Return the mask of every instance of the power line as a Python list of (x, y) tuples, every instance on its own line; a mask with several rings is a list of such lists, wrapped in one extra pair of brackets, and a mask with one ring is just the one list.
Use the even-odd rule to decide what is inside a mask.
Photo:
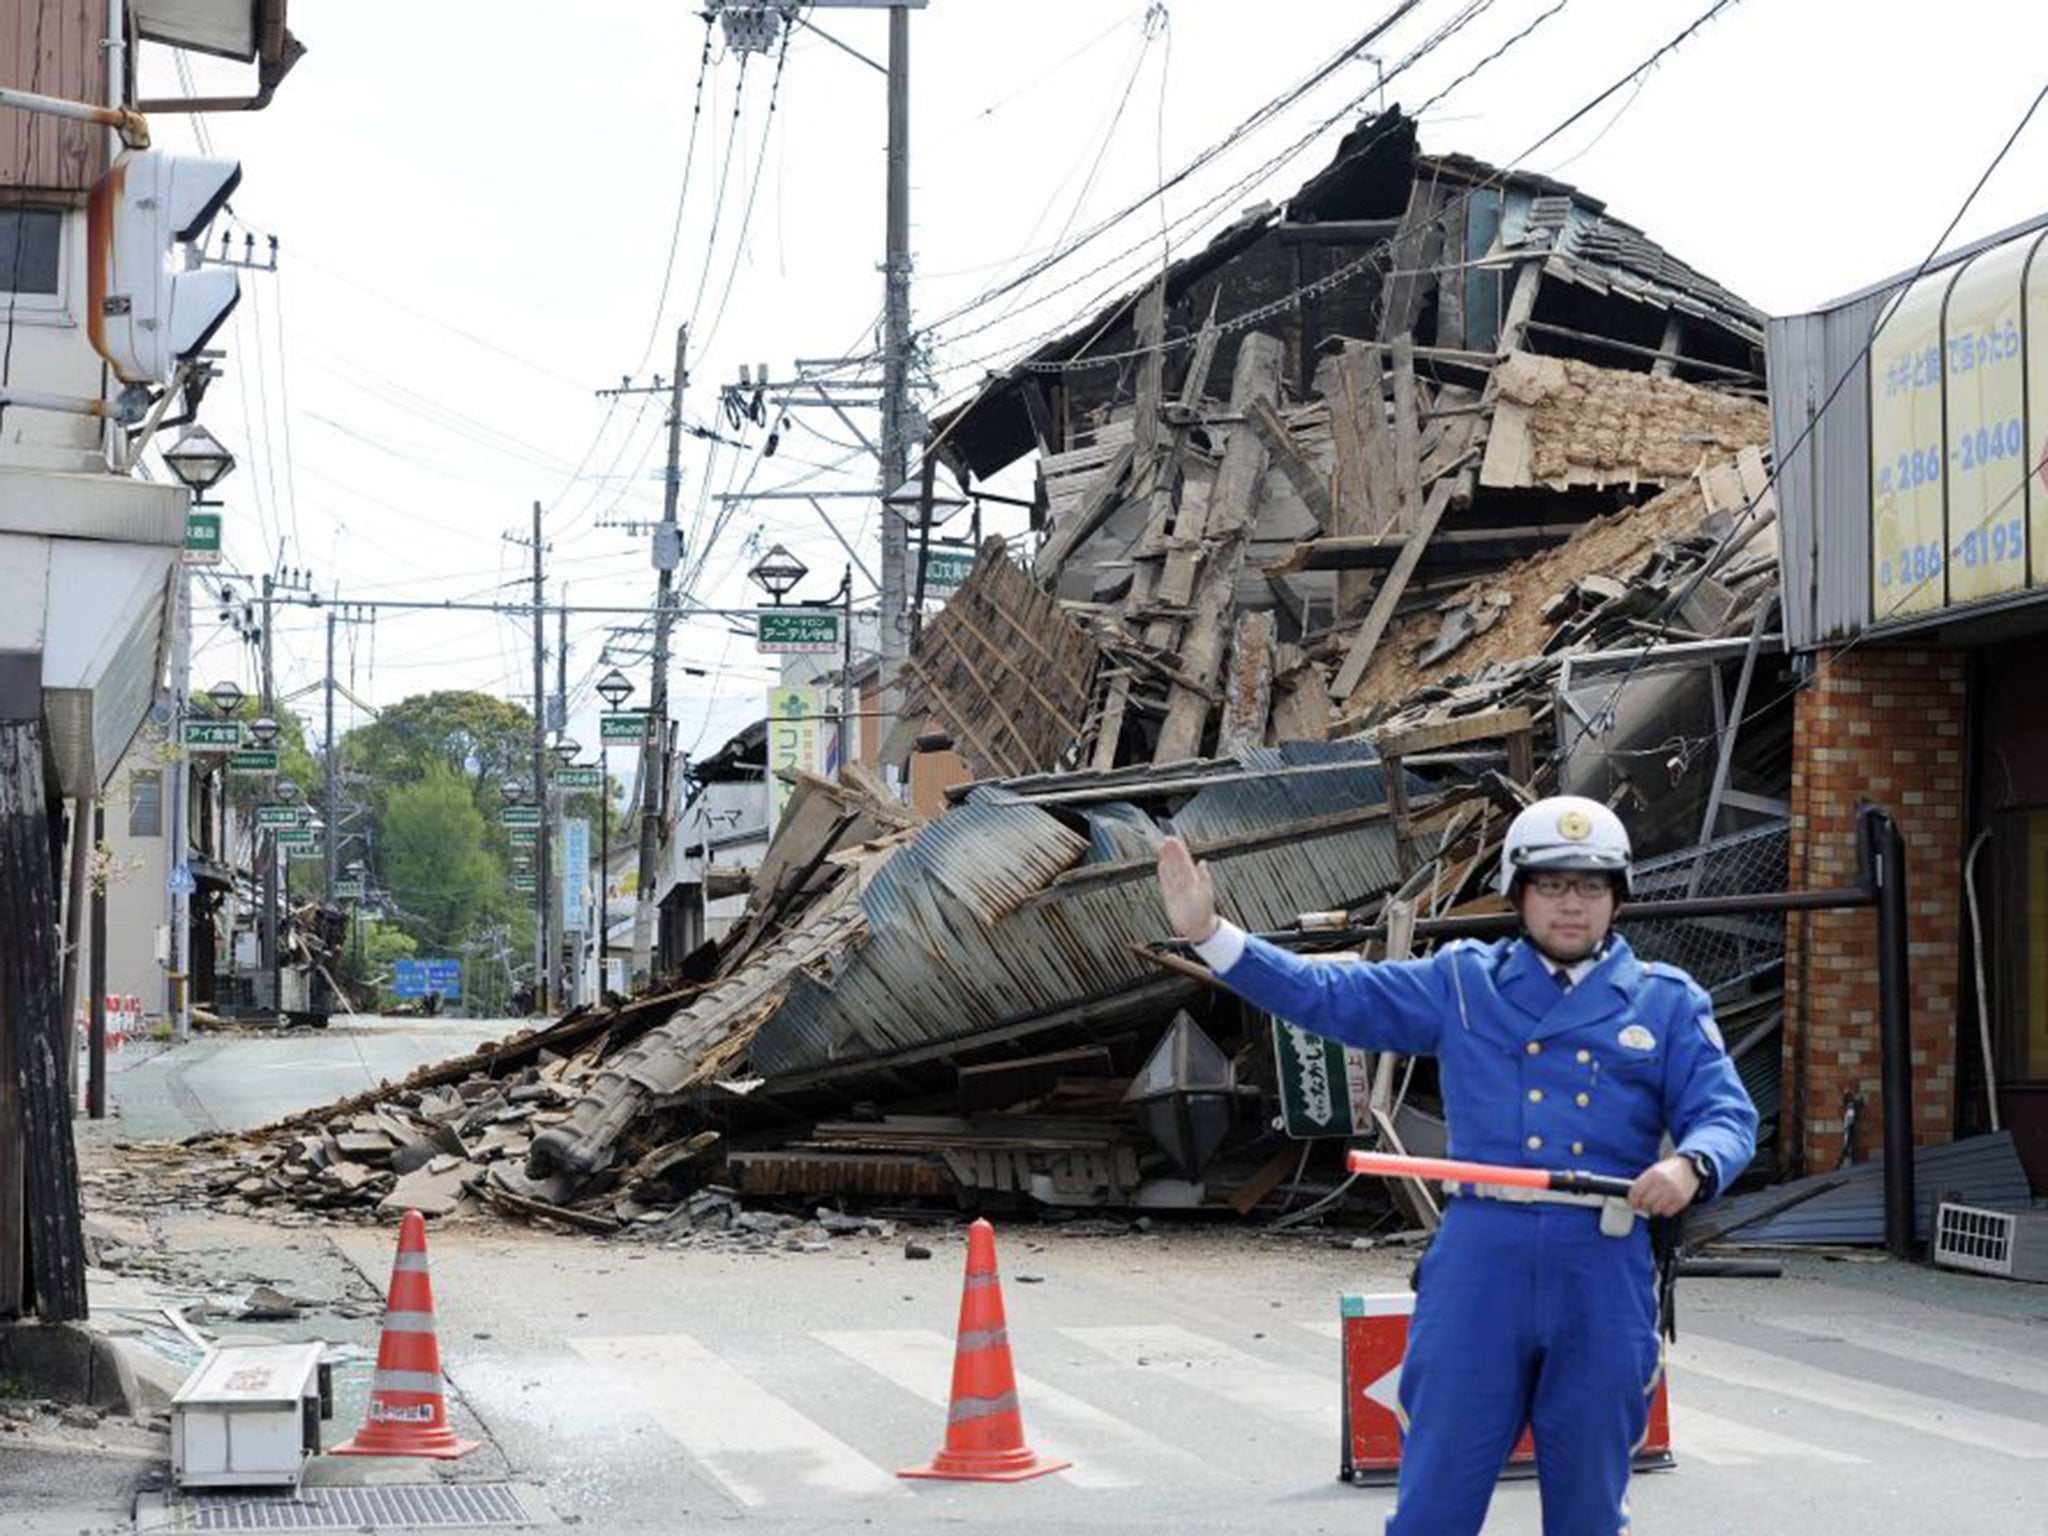
[[(1878, 338), (1898, 312), (1898, 300), (1881, 308), (1864, 343), (1844, 369), (1792, 442), (1781, 454), (1777, 454), (1764, 484), (1738, 514), (1721, 544), (1726, 548), (1740, 532), (1743, 521), (1754, 516), (1763, 499), (1773, 491), (1787, 463), (1792, 462), (1858, 371), (1865, 366)], [(1921, 262), (1896, 290), (1900, 299), (1924, 276), (2048, 96), (2048, 85), (2044, 85), (1978, 178)], [(1595, 725), (1611, 719), (1622, 691), (1657, 646), (1672, 642), (1664, 635), (1639, 652), (1594, 717)], [(2024, 470), (2018, 484), (1970, 532), (1982, 532), (2029, 483)], [(1810, 679), (1798, 682), (1778, 698), (1745, 716), (1746, 720), (1796, 694)], [(1869, 630), (1826, 654), (1837, 660), (1868, 637)], [(1906, 592), (1909, 599), (1946, 570), (1946, 551), (1942, 569), (1930, 573)]]
[[(1358, 55), (1416, 7), (1420, 0), (1400, 0), (1396, 7), (1302, 81), (1265, 104), (1193, 158), (1159, 186), (1095, 224), (1069, 246), (1031, 264), (1024, 272), (983, 292), (931, 323), (934, 330), (1020, 287), (1055, 266), (1202, 169), (1206, 165), (1300, 99)], [(1474, 0), (1482, 6), (1493, 0)]]
[[(1372, 92), (1351, 99), (1273, 155), (1172, 222), (1169, 229), (1197, 226), (1221, 204), (1233, 201), (1299, 155), (1337, 123), (1348, 117)], [(1014, 307), (1012, 314), (1038, 308), (1072, 291), (1132, 257), (1145, 254), (1136, 271), (1116, 278), (1080, 306), (1084, 314), (1116, 296), (1136, 297), (1126, 292), (1140, 273), (1150, 267), (1149, 249), (1152, 238), (1149, 234), (1063, 284)], [(1375, 92), (1423, 60), (1477, 19), (1493, 0), (1471, 0), (1464, 10), (1416, 46), (1375, 82)], [(1033, 347), (1062, 333), (1072, 322), (1059, 322), (1028, 340), (943, 369), (943, 374), (963, 371)], [(1546, 19), (1545, 15), (1424, 105), (1433, 105), (1448, 92), (1502, 56)], [(954, 344), (994, 328), (1000, 317), (936, 340)], [(1362, 155), (1395, 131), (1388, 127), (1355, 152)], [(952, 319), (963, 315), (964, 309), (954, 311)]]

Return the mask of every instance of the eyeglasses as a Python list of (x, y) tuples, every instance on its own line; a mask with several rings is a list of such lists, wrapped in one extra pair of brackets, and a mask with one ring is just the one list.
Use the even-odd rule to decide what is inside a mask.
[(1591, 872), (1575, 874), (1545, 873), (1534, 874), (1528, 878), (1528, 885), (1537, 894), (1548, 899), (1560, 899), (1570, 894), (1589, 901), (1614, 893), (1611, 877), (1603, 873)]

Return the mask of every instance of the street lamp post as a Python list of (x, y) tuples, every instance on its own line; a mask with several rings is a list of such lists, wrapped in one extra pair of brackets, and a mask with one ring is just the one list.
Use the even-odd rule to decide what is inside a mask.
[[(276, 855), (274, 842), (268, 846), (269, 862), (265, 867), (266, 877), (260, 894), (257, 888), (257, 851), (263, 847), (263, 830), (259, 825), (251, 842), (252, 858), (251, 877), (252, 901), (260, 900), (263, 906), (255, 927), (259, 951), (259, 967), (274, 974), (270, 961), (276, 950), (274, 862)], [(277, 740), (280, 731), (276, 720), (266, 714), (258, 716), (248, 727), (250, 740), (260, 749), (271, 748)]]
[[(275, 901), (266, 902), (265, 918), (269, 942), (271, 1007), (279, 1016), (284, 1013), (281, 985), (282, 959), (278, 907)], [(274, 885), (281, 891), (284, 902), (289, 903), (288, 875), (281, 867), (282, 862), (276, 828), (272, 828), (270, 838), (270, 864)], [(290, 805), (297, 799), (298, 785), (290, 778), (280, 777), (274, 784), (274, 794), (280, 803)]]
[[(610, 983), (609, 960), (609, 870), (611, 802), (608, 765), (608, 742), (600, 732), (601, 812), (598, 913), (599, 941), (599, 999)], [(633, 683), (615, 666), (595, 687), (611, 712), (617, 712), (634, 691)]]
[[(548, 805), (543, 808), (543, 814), (551, 819), (554, 845), (560, 853), (557, 863), (561, 877), (560, 899), (551, 904), (556, 915), (555, 930), (551, 936), (549, 950), (550, 995), (561, 999), (565, 1007), (574, 1006), (576, 1000), (575, 973), (579, 966), (571, 966), (567, 988), (561, 985), (563, 943), (572, 926), (567, 901), (569, 886), (565, 807), (566, 795), (551, 784)], [(560, 767), (572, 766), (580, 753), (580, 744), (566, 737), (559, 737), (550, 750)], [(552, 879), (556, 870), (549, 870)]]
[[(170, 810), (170, 864), (171, 943), (167, 1003), (173, 1040), (182, 1043), (189, 1038), (189, 976), (191, 879), (188, 866), (190, 765), (182, 753), (190, 687), (191, 623), (190, 566), (180, 562), (171, 670), (172, 710), (171, 728), (180, 750), (172, 786)], [(232, 454), (203, 427), (189, 425), (174, 444), (161, 454), (172, 475), (192, 494), (192, 507), (207, 506), (206, 493), (224, 479), (236, 466)]]

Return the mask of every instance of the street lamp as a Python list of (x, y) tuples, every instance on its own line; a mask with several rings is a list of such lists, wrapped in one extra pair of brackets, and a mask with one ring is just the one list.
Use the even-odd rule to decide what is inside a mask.
[(279, 777), (274, 786), (274, 793), (280, 801), (289, 804), (297, 798), (299, 787), (294, 779), (287, 777)]
[(274, 744), (279, 733), (278, 723), (270, 716), (260, 716), (248, 724), (249, 735), (257, 747), (266, 748)]
[(611, 710), (616, 711), (634, 691), (634, 684), (615, 667), (596, 685), (596, 690), (605, 701)]
[(778, 607), (782, 605), (784, 597), (801, 582), (810, 569), (779, 543), (772, 546), (759, 562), (748, 570), (747, 576), (769, 593)]
[(566, 767), (573, 765), (581, 750), (580, 743), (565, 737), (558, 740), (551, 749), (561, 766)]
[(944, 470), (935, 468), (928, 498), (922, 470), (913, 473), (900, 485), (890, 491), (882, 498), (884, 505), (909, 520), (926, 520), (934, 526), (946, 521), (956, 512), (971, 505), (971, 500)]
[(236, 461), (231, 453), (203, 427), (196, 425), (187, 427), (176, 442), (161, 454), (166, 465), (181, 484), (194, 493), (195, 503), (204, 504), (204, 493), (213, 488), (235, 468)]
[(207, 690), (207, 696), (220, 716), (225, 719), (231, 717), (246, 697), (240, 686), (231, 680), (222, 680)]

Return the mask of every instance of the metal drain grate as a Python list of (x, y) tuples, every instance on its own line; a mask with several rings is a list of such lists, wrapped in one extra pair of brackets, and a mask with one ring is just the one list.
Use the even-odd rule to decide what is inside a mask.
[(553, 1521), (525, 1498), (517, 1484), (430, 1484), (353, 1487), (305, 1487), (296, 1498), (261, 1495), (191, 1494), (163, 1507), (157, 1522), (143, 1524), (140, 1529), (153, 1533), (218, 1531), (275, 1532), (308, 1530), (443, 1529), (527, 1526)]

